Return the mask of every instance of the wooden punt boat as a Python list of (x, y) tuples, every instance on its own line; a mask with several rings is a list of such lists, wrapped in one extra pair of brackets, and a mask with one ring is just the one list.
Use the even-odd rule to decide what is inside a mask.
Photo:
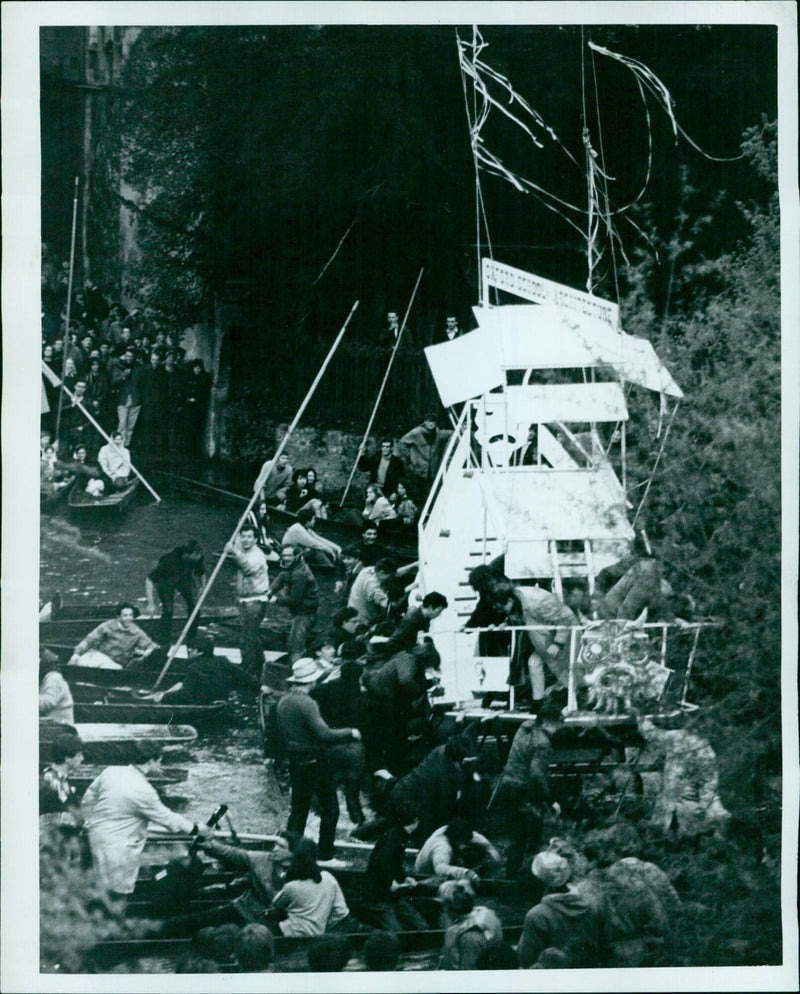
[(62, 725), (47, 721), (39, 721), (40, 761), (48, 762), (51, 758), (50, 747), (53, 741), (66, 728), (74, 728), (84, 744), (84, 757), (88, 762), (108, 765), (129, 763), (136, 759), (136, 744), (143, 741), (156, 741), (167, 747), (185, 747), (198, 738), (196, 729), (189, 725), (90, 723), (77, 723), (73, 726)]
[[(192, 951), (191, 939), (140, 939), (103, 941), (95, 946), (92, 955), (93, 964), (101, 970), (128, 961), (153, 959), (164, 963), (164, 972), (181, 957)], [(315, 941), (314, 937), (281, 937), (276, 938), (273, 972), (293, 972), (306, 971), (309, 946)], [(431, 968), (435, 963), (435, 957), (443, 945), (445, 932), (439, 928), (426, 930), (401, 932), (396, 934), (404, 957), (419, 953), (431, 953)], [(368, 932), (348, 933), (338, 933), (348, 940), (352, 955), (357, 957), (363, 947)], [(513, 944), (519, 940), (522, 926), (518, 924), (504, 928), (504, 939)], [(416, 969), (426, 969), (425, 964)]]
[[(165, 766), (157, 772), (149, 774), (147, 778), (149, 783), (159, 791), (187, 781), (189, 774), (189, 770), (181, 767)], [(105, 765), (87, 765), (82, 764), (77, 773), (69, 776), (70, 784), (75, 788), (77, 796), (82, 796), (89, 784), (105, 769)], [(146, 894), (147, 884), (144, 884), (144, 893)]]
[(96, 497), (89, 494), (82, 488), (73, 488), (69, 495), (68, 504), (72, 513), (83, 513), (91, 511), (115, 511), (119, 513), (124, 513), (132, 502), (141, 483), (138, 478), (134, 478), (130, 483), (118, 490), (111, 490)]
[(225, 701), (216, 701), (208, 705), (194, 704), (166, 704), (144, 701), (130, 701), (126, 702), (96, 700), (92, 701), (78, 701), (73, 705), (76, 722), (93, 723), (140, 724), (192, 726), (196, 728), (202, 728), (223, 723), (229, 708)]
[[(57, 619), (39, 622), (39, 639), (41, 644), (74, 647), (91, 631), (101, 623), (116, 615), (116, 606), (110, 614), (103, 614), (104, 608), (100, 605), (95, 616), (80, 618), (64, 618), (61, 614)], [(237, 643), (239, 627), (238, 616), (227, 614), (220, 616), (204, 610), (200, 616), (199, 625), (216, 640), (224, 640), (230, 643)], [(287, 635), (270, 628), (262, 628), (259, 633), (262, 645), (269, 650), (286, 650)], [(162, 637), (161, 618), (140, 617), (135, 619), (135, 624), (158, 642)], [(172, 618), (171, 634), (174, 639), (182, 632), (187, 617)]]

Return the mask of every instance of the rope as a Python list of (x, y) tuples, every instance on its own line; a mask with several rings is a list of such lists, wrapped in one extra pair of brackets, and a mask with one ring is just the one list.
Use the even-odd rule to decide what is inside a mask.
[(666, 429), (655, 461), (648, 479), (646, 488), (638, 507), (631, 526), (634, 527), (647, 497), (659, 463), (663, 454), (667, 439), (671, 428), (679, 405), (679, 401), (676, 401), (668, 424)]

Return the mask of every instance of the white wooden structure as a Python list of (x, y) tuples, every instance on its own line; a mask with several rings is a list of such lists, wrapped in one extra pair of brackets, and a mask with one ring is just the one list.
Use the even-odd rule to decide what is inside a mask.
[[(683, 395), (647, 340), (629, 336), (619, 328), (617, 305), (486, 259), (483, 264), (483, 300), (487, 302), (491, 286), (530, 302), (474, 307), (478, 328), (453, 340), (424, 350), (443, 404), (450, 410), (455, 430), (419, 521), (420, 585), (423, 591), (440, 590), (451, 604), (431, 629), (442, 658), (442, 680), (446, 700), (462, 706), (484, 691), (507, 689), (508, 661), (500, 657), (477, 657), (477, 632), (461, 632), (478, 599), (467, 580), (471, 568), (505, 554), (505, 573), (511, 580), (544, 579), (560, 595), (562, 578), (584, 577), (592, 590), (596, 573), (628, 553), (634, 536), (625, 489), (626, 390), (632, 384), (678, 399)], [(536, 432), (538, 453), (534, 465), (520, 465), (530, 429)]]

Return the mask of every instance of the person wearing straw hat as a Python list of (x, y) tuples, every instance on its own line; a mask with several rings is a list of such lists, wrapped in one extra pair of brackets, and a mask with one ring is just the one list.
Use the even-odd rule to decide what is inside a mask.
[(292, 689), (278, 702), (276, 709), (276, 723), (289, 758), (291, 792), (290, 811), (286, 832), (291, 841), (296, 842), (303, 836), (313, 795), (316, 793), (320, 809), (319, 862), (323, 865), (335, 866), (333, 845), (339, 814), (338, 796), (327, 748), (332, 743), (361, 740), (361, 732), (356, 728), (330, 728), (323, 719), (318, 704), (310, 695), (316, 683), (329, 672), (318, 660), (305, 657), (292, 663), (292, 675), (286, 680)]

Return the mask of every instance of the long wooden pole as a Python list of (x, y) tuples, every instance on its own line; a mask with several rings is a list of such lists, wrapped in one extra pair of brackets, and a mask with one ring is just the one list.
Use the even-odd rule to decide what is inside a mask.
[[(346, 330), (349, 323), (359, 304), (359, 300), (356, 300), (296, 414), (287, 432), (279, 445), (271, 465), (275, 465), (280, 457), (322, 378)], [(200, 610), (227, 556), (227, 543), (208, 580), (175, 645), (169, 649), (166, 661), (152, 689), (157, 690)], [(262, 469), (255, 486), (253, 494), (235, 527), (229, 542), (234, 540), (257, 500), (267, 476)], [(265, 479), (261, 480), (262, 474)]]
[[(70, 262), (68, 280), (66, 314), (61, 375), (62, 387), (66, 371), (66, 365), (69, 343), (69, 332), (72, 292), (76, 233), (79, 176), (75, 176), (75, 181), (71, 238)], [(59, 394), (59, 399), (54, 440), (57, 444), (63, 404), (63, 388)]]
[(359, 462), (361, 458), (381, 400), (407, 321), (414, 299), (424, 271), (423, 266), (420, 271), (413, 291), (385, 373), (365, 432), (342, 497), (339, 506), (343, 507)]
[[(53, 384), (62, 388), (101, 435), (110, 444), (114, 444), (109, 436), (83, 404), (75, 395), (49, 367), (42, 359), (42, 366), (46, 376)], [(162, 501), (158, 494), (133, 464), (129, 461), (131, 469), (152, 495), (158, 503)]]

